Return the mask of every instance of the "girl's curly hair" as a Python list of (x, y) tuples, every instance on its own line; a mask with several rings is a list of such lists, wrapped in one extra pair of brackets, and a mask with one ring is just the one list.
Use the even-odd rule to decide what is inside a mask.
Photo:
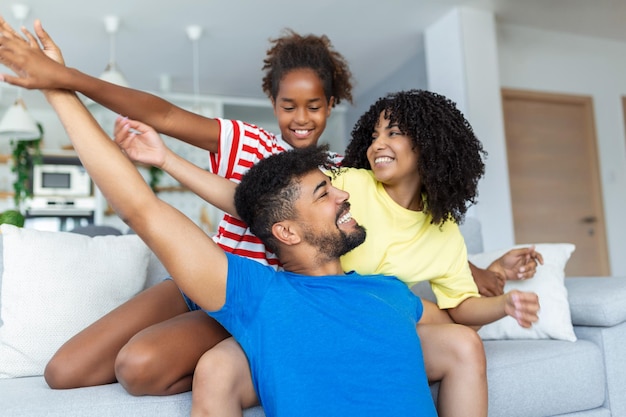
[(278, 93), (280, 82), (287, 72), (297, 69), (311, 69), (318, 75), (322, 83), (327, 100), (334, 96), (333, 106), (345, 99), (352, 104), (352, 74), (344, 57), (334, 49), (328, 37), (324, 35), (318, 36), (310, 34), (303, 36), (290, 29), (285, 29), (283, 36), (270, 40), (272, 46), (267, 51), (262, 70), (266, 72), (262, 82), (262, 88), (269, 98), (275, 100)]
[(414, 149), (418, 150), (418, 170), (421, 181), (421, 188), (419, 192), (425, 195), (425, 204), (424, 211), (432, 216), (432, 223), (442, 225), (449, 219), (461, 224), (469, 205), (476, 203), (478, 181), (484, 175), (484, 165), (483, 158), (487, 155), (469, 123), (453, 102), (442, 95), (422, 90), (411, 90), (389, 94), (375, 102), (356, 124), (352, 132), (352, 139), (348, 145), (342, 166), (371, 169), (367, 156), (367, 150), (372, 141), (372, 136), (381, 114), (393, 124), (397, 124), (401, 132), (412, 139)]

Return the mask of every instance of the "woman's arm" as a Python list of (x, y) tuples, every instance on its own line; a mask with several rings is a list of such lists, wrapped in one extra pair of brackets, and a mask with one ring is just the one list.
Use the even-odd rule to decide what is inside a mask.
[(495, 321), (508, 315), (514, 318), (521, 327), (529, 327), (538, 320), (539, 302), (538, 297), (535, 293), (523, 292), (514, 290), (502, 295), (491, 297), (475, 297), (467, 298), (456, 307), (448, 309), (449, 316), (457, 323), (472, 326), (481, 326)]
[(43, 50), (36, 42), (34, 45), (17, 36), (7, 23), (0, 17), (0, 30), (6, 33), (12, 32), (13, 36), (1, 40), (0, 61), (14, 71), (19, 77), (4, 74), (5, 80), (9, 83), (30, 89), (65, 89), (79, 92), (117, 113), (142, 121), (152, 126), (159, 132), (212, 152), (218, 152), (219, 130), (219, 123), (214, 119), (201, 116), (178, 107), (154, 95), (141, 91), (112, 84), (65, 66), (60, 50), (38, 20), (34, 24), (35, 32), (41, 43)]

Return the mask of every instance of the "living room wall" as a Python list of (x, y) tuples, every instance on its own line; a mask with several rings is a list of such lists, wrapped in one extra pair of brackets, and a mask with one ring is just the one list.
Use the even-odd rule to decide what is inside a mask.
[(621, 97), (626, 94), (626, 44), (621, 42), (534, 29), (515, 25), (499, 24), (497, 31), (501, 87), (549, 92), (592, 96), (594, 107), (599, 160), (611, 270), (613, 275), (626, 276), (626, 219), (623, 214), (626, 203), (626, 142)]

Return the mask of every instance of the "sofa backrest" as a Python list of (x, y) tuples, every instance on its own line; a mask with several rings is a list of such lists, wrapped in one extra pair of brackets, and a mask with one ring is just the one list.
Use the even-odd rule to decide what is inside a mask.
[[(469, 254), (480, 253), (483, 251), (483, 243), (480, 223), (479, 220), (473, 217), (466, 217), (464, 223), (460, 225), (460, 230), (464, 237)], [(168, 276), (168, 273), (156, 256), (151, 252), (148, 268), (148, 273), (146, 283), (146, 288), (159, 282)], [(84, 230), (78, 229), (73, 231), (75, 232), (92, 236), (106, 234), (112, 234), (117, 235), (122, 233), (119, 230), (105, 226), (88, 227)], [(2, 286), (3, 256), (2, 236), (0, 233), (0, 290)]]
[(482, 253), (484, 250), (481, 227), (480, 221), (474, 217), (466, 217), (465, 221), (459, 226), (461, 232), (465, 240), (465, 243), (467, 247), (468, 254)]

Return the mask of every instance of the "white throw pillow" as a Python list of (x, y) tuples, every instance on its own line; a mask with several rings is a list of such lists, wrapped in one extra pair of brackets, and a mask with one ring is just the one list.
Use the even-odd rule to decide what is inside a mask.
[[(536, 250), (543, 255), (544, 265), (539, 265), (534, 278), (521, 281), (506, 281), (505, 292), (515, 289), (522, 291), (533, 292), (538, 295), (540, 304), (539, 319), (531, 328), (522, 328), (512, 317), (508, 316), (482, 327), (478, 333), (483, 340), (502, 339), (557, 339), (571, 341), (577, 340), (572, 326), (567, 290), (564, 284), (565, 275), (564, 268), (572, 253), (575, 249), (575, 245), (567, 243), (558, 244), (536, 244)], [(483, 253), (469, 256), (469, 260), (478, 267), (485, 268), (509, 249), (505, 249), (488, 253)], [(515, 247), (526, 247), (530, 245), (518, 245)]]
[(47, 362), (60, 346), (71, 337), (143, 289), (146, 277), (150, 251), (137, 235), (91, 237), (67, 232), (45, 232), (3, 224), (0, 228), (2, 233), (4, 270), (1, 282), (0, 301), (0, 315), (3, 324), (0, 328), (0, 378), (41, 375)]

